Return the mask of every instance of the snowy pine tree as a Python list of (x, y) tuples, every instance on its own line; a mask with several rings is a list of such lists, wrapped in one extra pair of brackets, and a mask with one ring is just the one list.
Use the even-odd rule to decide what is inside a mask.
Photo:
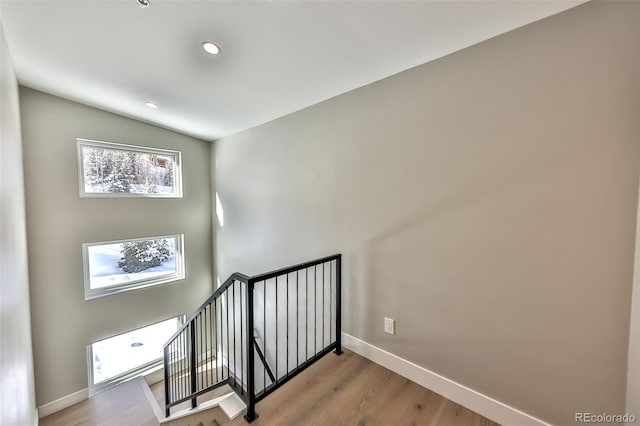
[(152, 267), (159, 266), (170, 258), (173, 253), (168, 241), (164, 239), (158, 239), (154, 240), (148, 240), (124, 243), (123, 248), (121, 252), (123, 257), (118, 262), (118, 266), (126, 272), (131, 273), (140, 272), (148, 269)]
[(85, 183), (91, 187), (98, 188), (104, 190), (104, 184), (105, 176), (109, 175), (111, 169), (104, 149), (100, 148), (87, 148), (83, 151), (84, 157), (84, 165)]
[(134, 153), (121, 151), (113, 151), (110, 153), (111, 161), (111, 169), (110, 174), (106, 177), (104, 181), (107, 185), (106, 192), (119, 193), (127, 193), (131, 192), (132, 186), (135, 177), (133, 167), (133, 159), (135, 155)]

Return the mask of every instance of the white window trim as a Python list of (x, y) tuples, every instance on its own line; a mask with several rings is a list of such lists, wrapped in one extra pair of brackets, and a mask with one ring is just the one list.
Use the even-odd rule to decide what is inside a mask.
[[(146, 375), (163, 367), (164, 360), (163, 356), (157, 359), (144, 364), (140, 366), (124, 372), (110, 378), (104, 380), (97, 384), (94, 383), (93, 366), (94, 359), (92, 345), (98, 341), (90, 343), (86, 346), (88, 374), (88, 384), (89, 396), (92, 396), (102, 391), (106, 390), (131, 379), (141, 375)], [(174, 318), (178, 318), (180, 328), (185, 322), (187, 316), (183, 314), (163, 320), (114, 335), (98, 340), (99, 341), (105, 340), (116, 336), (160, 323)]]
[[(84, 284), (85, 300), (88, 300), (123, 293), (148, 287), (165, 284), (185, 279), (185, 263), (184, 240), (184, 234), (177, 234), (173, 235), (144, 237), (129, 239), (109, 241), (86, 243), (82, 245)], [(103, 245), (124, 243), (155, 239), (165, 239), (167, 238), (175, 238), (176, 242), (175, 252), (176, 260), (176, 272), (169, 274), (151, 278), (137, 280), (124, 284), (120, 284), (92, 289), (90, 285), (90, 272), (88, 251), (89, 247)]]
[[(132, 198), (183, 198), (181, 152), (179, 151), (116, 143), (80, 138), (76, 138), (77, 148), (78, 177), (80, 197)], [(86, 192), (85, 189), (82, 147), (89, 147), (110, 149), (140, 153), (146, 153), (162, 155), (168, 155), (174, 157), (173, 166), (173, 170), (174, 192), (169, 194), (128, 193), (104, 193)]]

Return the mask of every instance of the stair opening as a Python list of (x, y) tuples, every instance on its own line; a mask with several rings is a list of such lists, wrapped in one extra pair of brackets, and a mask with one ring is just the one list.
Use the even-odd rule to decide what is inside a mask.
[(235, 392), (246, 407), (245, 419), (251, 423), (257, 416), (255, 405), (323, 356), (332, 351), (341, 355), (341, 255), (339, 254), (251, 277), (238, 273), (232, 274), (201, 306), (164, 345), (164, 371), (165, 413), (168, 418), (172, 409), (188, 402), (193, 409), (197, 407), (199, 397), (226, 384)]

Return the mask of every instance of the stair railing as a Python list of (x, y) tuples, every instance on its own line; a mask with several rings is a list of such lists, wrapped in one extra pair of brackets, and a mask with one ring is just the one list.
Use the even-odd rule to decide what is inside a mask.
[(237, 273), (233, 274), (216, 290), (169, 340), (164, 346), (165, 410), (168, 417), (172, 407), (190, 400), (192, 408), (196, 407), (198, 397), (227, 383), (247, 404), (245, 419), (250, 422), (257, 418), (256, 404), (329, 352), (342, 353), (341, 334), (341, 254), (323, 258), (251, 277)]
[(241, 302), (245, 297), (249, 277), (238, 272), (230, 276), (185, 322), (181, 328), (164, 344), (165, 412), (169, 416), (171, 407), (190, 400), (192, 408), (197, 407), (197, 397), (228, 383), (242, 398), (246, 392), (242, 376), (242, 366), (246, 351), (243, 337), (247, 329), (243, 310), (248, 306)]

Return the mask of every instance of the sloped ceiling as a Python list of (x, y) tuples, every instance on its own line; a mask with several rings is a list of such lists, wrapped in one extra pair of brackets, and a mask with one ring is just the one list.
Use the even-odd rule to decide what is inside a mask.
[[(151, 0), (151, 6), (142, 10), (135, 0), (96, 1), (4, 1), (0, 2), (0, 15), (21, 84), (208, 140), (213, 140), (266, 122), (348, 91), (394, 74), (575, 6), (583, 1), (241, 1), (173, 1)], [(203, 40), (214, 40), (223, 52), (213, 58), (200, 49)], [(155, 101), (161, 107), (155, 111), (144, 105), (145, 101)]]

